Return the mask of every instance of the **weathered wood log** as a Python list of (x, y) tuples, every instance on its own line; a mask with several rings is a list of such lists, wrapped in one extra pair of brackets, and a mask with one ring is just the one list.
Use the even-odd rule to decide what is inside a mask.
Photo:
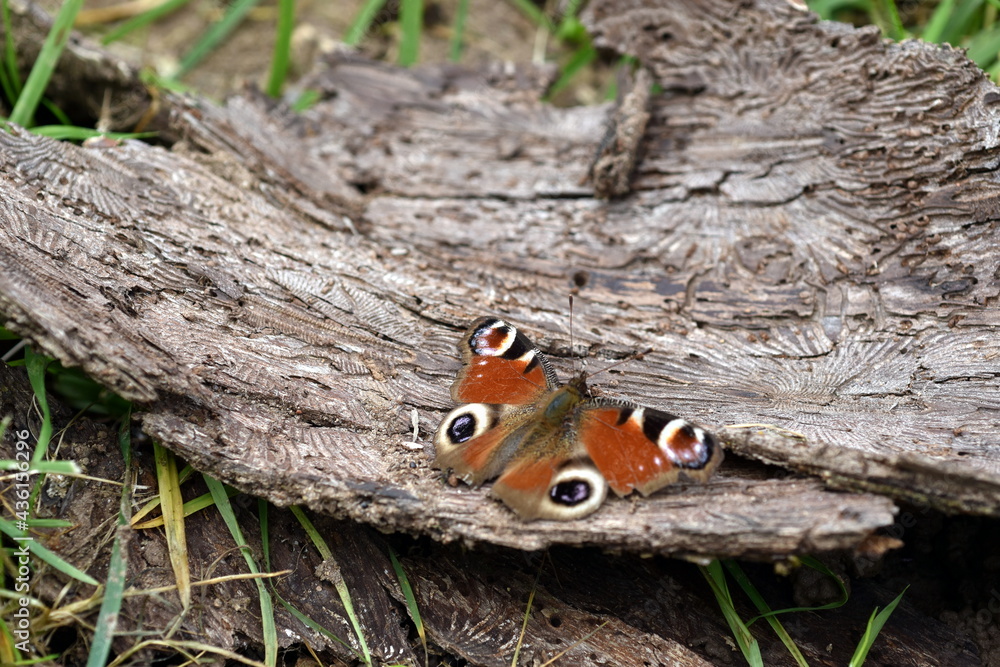
[[(545, 555), (495, 549), (471, 551), (454, 547), (396, 539), (395, 545), (417, 601), (433, 651), (444, 650), (477, 665), (510, 665), (530, 591), (537, 591), (521, 649), (524, 662), (548, 660), (569, 648), (565, 661), (578, 665), (730, 664), (729, 631), (693, 565), (679, 561), (602, 554), (586, 549), (556, 549)], [(407, 638), (403, 596), (388, 559), (386, 539), (362, 524), (316, 517), (315, 526), (332, 550), (332, 563), (324, 563), (290, 512), (269, 510), (271, 571), (291, 573), (273, 580), (275, 593), (340, 640), (334, 640), (300, 623), (275, 602), (279, 644), (290, 651), (303, 642), (324, 656), (327, 664), (351, 664), (360, 648), (335, 587), (335, 578), (342, 575), (372, 656), (383, 662), (421, 663), (422, 649)], [(245, 562), (219, 512), (201, 511), (185, 519), (194, 588), (193, 607), (178, 625), (183, 609), (176, 594), (165, 539), (160, 529), (123, 530), (122, 555), (129, 564), (126, 595), (115, 649), (120, 655), (143, 638), (160, 633), (254, 656), (263, 642), (253, 582), (222, 578), (245, 573)], [(73, 530), (36, 531), (35, 536), (80, 568), (100, 578), (106, 571), (121, 489), (104, 481), (121, 479), (123, 472), (116, 429), (79, 415), (50, 395), (55, 425), (74, 424), (60, 436), (59, 457), (79, 462), (91, 477), (77, 480), (50, 475), (41, 494), (42, 516), (72, 521)], [(927, 664), (958, 666), (977, 665), (974, 649), (961, 635), (913, 609), (906, 597), (872, 651), (869, 664), (898, 665), (919, 657)], [(811, 665), (845, 665), (857, 636), (875, 605), (884, 605), (894, 596), (869, 580), (856, 580), (847, 607), (824, 614), (800, 614), (790, 628)], [(39, 431), (31, 386), (22, 370), (0, 365), (0, 414), (13, 416), (11, 431)], [(49, 573), (32, 581), (32, 595), (60, 609), (82, 603), (93, 591)], [(257, 504), (246, 496), (232, 499), (245, 538), (256, 550), (261, 541)], [(769, 665), (793, 664), (775, 636), (763, 633), (759, 640)], [(152, 485), (152, 465), (141, 443), (134, 442), (141, 483)], [(63, 664), (84, 663), (90, 642), (80, 640), (61, 655)], [(0, 439), (0, 459), (13, 458), (15, 438)], [(196, 479), (184, 484), (190, 498), (206, 491)], [(788, 596), (782, 588), (764, 591), (773, 604)], [(744, 601), (736, 599), (744, 618), (756, 614)], [(14, 504), (13, 487), (7, 486), (4, 499)], [(151, 661), (159, 654), (148, 652), (134, 657)], [(765, 574), (754, 578), (759, 586), (769, 578)]]
[[(996, 225), (991, 221), (992, 85), (958, 53), (918, 44), (888, 45), (871, 32), (822, 24), (784, 4), (762, 2), (739, 7), (706, 1), (655, 5), (598, 3), (588, 17), (599, 43), (639, 55), (668, 92), (655, 98), (631, 196), (609, 204), (593, 198), (584, 180), (610, 108), (559, 110), (540, 106), (531, 74), (431, 68), (410, 73), (343, 57), (309, 83), (327, 97), (301, 118), (249, 96), (218, 109), (170, 98), (170, 129), (187, 140), (170, 152), (133, 141), (105, 150), (73, 147), (15, 132), (0, 138), (4, 195), (0, 305), (14, 327), (47, 351), (145, 406), (144, 427), (199, 468), (281, 504), (297, 503), (392, 530), (535, 549), (559, 542), (669, 553), (769, 556), (850, 546), (891, 519), (891, 503), (875, 495), (830, 493), (818, 483), (922, 500), (954, 511), (998, 513), (996, 327)], [(425, 452), (406, 448), (414, 409), (424, 438), (446, 409), (459, 329), (474, 316), (497, 311), (524, 325), (555, 358), (568, 354), (566, 293), (580, 283), (576, 355), (617, 358), (640, 347), (655, 350), (602, 388), (715, 425), (736, 452), (818, 476), (785, 480), (731, 463), (711, 485), (671, 489), (640, 503), (613, 501), (592, 519), (564, 524), (520, 523), (481, 490), (445, 487)], [(776, 429), (727, 427), (765, 422), (803, 434), (793, 438)]]
[[(166, 94), (154, 115), (172, 150), (131, 142), (109, 149), (69, 147), (18, 132), (0, 136), (0, 311), (38, 346), (142, 405), (144, 428), (200, 469), (280, 504), (296, 503), (388, 530), (532, 549), (560, 543), (669, 554), (781, 557), (794, 553), (853, 547), (891, 519), (895, 497), (954, 511), (998, 515), (997, 278), (995, 88), (957, 52), (914, 43), (887, 45), (874, 32), (821, 23), (783, 3), (597, 3), (586, 18), (600, 44), (639, 56), (666, 92), (650, 99), (650, 115), (627, 193), (610, 179), (601, 201), (585, 178), (614, 108), (556, 110), (537, 103), (544, 74), (519, 68), (477, 73), (443, 66), (405, 72), (344, 55), (308, 82), (324, 99), (301, 117), (250, 93), (219, 108)], [(671, 489), (639, 502), (613, 500), (593, 518), (572, 524), (520, 523), (481, 490), (446, 487), (428, 452), (407, 447), (415, 409), (423, 444), (450, 403), (447, 391), (457, 365), (454, 343), (473, 316), (499, 312), (524, 326), (566, 375), (586, 356), (594, 367), (648, 346), (653, 352), (602, 379), (601, 390), (675, 411), (717, 428), (734, 452), (807, 475), (794, 476), (732, 456), (712, 484)], [(509, 664), (509, 632), (497, 632), (486, 641), (449, 620), (485, 608), (518, 609), (530, 574), (515, 573), (516, 591), (443, 558), (405, 559), (438, 644), (481, 664)], [(639, 619), (627, 617), (628, 597), (608, 595), (593, 608), (621, 610), (612, 636), (594, 635), (595, 656), (614, 656), (616, 638), (651, 642), (650, 657), (697, 663), (725, 647), (691, 643), (718, 612), (684, 615), (684, 633), (667, 627), (693, 602), (690, 592)], [(542, 615), (531, 622), (541, 653), (551, 657), (549, 638), (575, 640), (601, 622), (575, 590), (553, 580), (539, 593), (574, 632), (550, 635)], [(897, 644), (929, 664), (977, 664), (961, 643), (930, 622)], [(141, 85), (124, 76), (121, 120), (145, 117)], [(646, 601), (677, 580), (653, 575), (635, 596)], [(570, 349), (566, 294), (578, 291), (575, 347)], [(351, 544), (337, 558), (358, 565), (374, 552)], [(468, 578), (443, 609), (442, 579)], [(903, 664), (902, 654), (879, 648), (872, 662)], [(813, 664), (843, 664), (819, 649), (805, 651)], [(617, 563), (593, 568), (593, 581), (610, 582)], [(379, 600), (366, 578), (378, 573), (358, 569), (365, 600)], [(860, 596), (861, 616), (889, 598)], [(90, 69), (101, 73), (93, 52), (76, 43)], [(650, 574), (635, 564), (628, 586)], [(388, 638), (381, 657), (399, 658)], [(228, 641), (214, 618), (213, 637)], [(935, 652), (946, 639), (955, 652)]]

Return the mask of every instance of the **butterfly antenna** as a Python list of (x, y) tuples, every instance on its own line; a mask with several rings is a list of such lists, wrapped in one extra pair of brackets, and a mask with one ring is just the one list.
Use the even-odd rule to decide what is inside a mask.
[(574, 298), (573, 294), (569, 294), (569, 332), (570, 354), (574, 356), (575, 363), (577, 363), (575, 355), (573, 352), (575, 348), (574, 327)]
[(588, 379), (593, 377), (598, 374), (606, 372), (628, 362), (636, 360), (640, 360), (647, 354), (653, 351), (653, 348), (647, 348), (646, 350), (634, 352), (619, 360), (586, 376)]

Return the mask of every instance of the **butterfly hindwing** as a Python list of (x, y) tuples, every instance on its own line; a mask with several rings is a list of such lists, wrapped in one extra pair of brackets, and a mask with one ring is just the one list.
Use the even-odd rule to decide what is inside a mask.
[(616, 402), (593, 400), (580, 407), (577, 417), (576, 434), (597, 468), (617, 495), (623, 496), (636, 489), (645, 496), (677, 480), (682, 472), (686, 477), (699, 481), (706, 481), (724, 457), (722, 449), (711, 434), (685, 420), (662, 411)]
[(473, 485), (477, 485), (500, 474), (514, 455), (519, 443), (523, 439), (522, 430), (534, 413), (530, 407), (520, 406), (474, 403), (458, 407), (445, 417), (435, 435), (435, 466), (441, 469), (451, 469), (461, 479)]
[(531, 342), (512, 325), (500, 319), (487, 317), (476, 321), (459, 345), (463, 365), (452, 388), (452, 397), (459, 402), (521, 405), (534, 402), (556, 387), (556, 377), (544, 356)]
[(575, 458), (547, 457), (533, 460), (515, 460), (507, 467), (493, 486), (493, 493), (525, 520), (542, 519), (569, 520), (583, 517), (595, 511), (605, 500), (608, 486), (601, 474), (588, 458)]

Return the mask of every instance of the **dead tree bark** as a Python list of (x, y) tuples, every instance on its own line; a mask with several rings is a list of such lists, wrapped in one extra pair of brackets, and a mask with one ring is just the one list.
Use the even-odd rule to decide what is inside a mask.
[[(11, 326), (45, 351), (143, 406), (143, 428), (201, 470), (280, 505), (297, 504), (386, 530), (535, 550), (559, 543), (668, 554), (777, 557), (856, 546), (892, 518), (897, 497), (955, 512), (1000, 515), (998, 276), (996, 89), (960, 52), (917, 43), (888, 44), (876, 32), (823, 23), (785, 3), (609, 1), (593, 5), (585, 17), (599, 45), (638, 57), (665, 91), (625, 112), (621, 122), (642, 128), (628, 194), (611, 201), (596, 198), (587, 174), (614, 108), (555, 109), (537, 102), (545, 75), (523, 68), (473, 72), (444, 66), (402, 71), (344, 55), (307, 82), (323, 99), (301, 116), (249, 93), (219, 108), (167, 95), (153, 114), (173, 150), (132, 141), (104, 150), (57, 143), (16, 130), (0, 136), (0, 308)], [(473, 318), (499, 312), (528, 330), (568, 376), (572, 355), (611, 360), (650, 346), (654, 351), (603, 383), (603, 391), (689, 416), (715, 429), (736, 454), (805, 474), (791, 477), (732, 456), (711, 484), (673, 488), (637, 503), (617, 499), (583, 522), (523, 524), (481, 490), (448, 487), (433, 468), (427, 438), (448, 406), (460, 329)], [(569, 350), (567, 293), (578, 290), (575, 349)], [(609, 195), (623, 190), (596, 171), (597, 189)], [(415, 413), (424, 450), (407, 448)]]

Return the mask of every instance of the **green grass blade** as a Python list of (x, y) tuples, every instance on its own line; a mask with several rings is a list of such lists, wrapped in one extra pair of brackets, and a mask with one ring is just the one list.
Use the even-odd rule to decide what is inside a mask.
[(145, 84), (149, 86), (160, 88), (180, 94), (196, 94), (197, 91), (192, 87), (184, 84), (175, 78), (171, 78), (166, 76), (162, 76), (154, 70), (150, 68), (143, 68), (139, 73), (139, 79)]
[(102, 45), (106, 45), (118, 40), (134, 30), (147, 26), (174, 12), (190, 2), (190, 0), (168, 0), (168, 1), (139, 14), (126, 21), (105, 35), (101, 40)]
[(526, 635), (527, 625), (529, 621), (534, 599), (540, 579), (548, 555), (547, 551), (541, 559), (534, 579), (530, 590), (519, 634), (512, 657), (511, 667), (516, 667), (519, 663), (519, 655)]
[(516, 667), (519, 663), (519, 656), (526, 633), (527, 625), (529, 621), (534, 599), (536, 593), (537, 577), (530, 591), (518, 638), (512, 658), (511, 667)]
[(870, 0), (809, 0), (808, 5), (809, 9), (818, 14), (822, 20), (835, 20), (835, 13), (843, 9), (856, 11), (871, 14), (871, 4)]
[(14, 103), (22, 90), (16, 55), (16, 46), (12, 29), (12, 22), (9, 4), (6, 0), (0, 0), (0, 17), (2, 17), (2, 29), (5, 36), (4, 43), (3, 63), (0, 67), (0, 84), (6, 97), (10, 104)]
[(422, 28), (423, 10), (423, 0), (401, 0), (399, 19), (401, 28), (401, 37), (399, 51), (398, 62), (401, 66), (408, 67), (413, 65), (417, 62), (419, 51), (419, 45)]
[(31, 347), (25, 347), (25, 364), (30, 382), (41, 412), (43, 419), (36, 442), (36, 447), (32, 457), (32, 464), (37, 465), (46, 456), (53, 429), (50, 406), (47, 401), (47, 395), (45, 386), (46, 368), (53, 361), (50, 357), (37, 353)]
[(303, 90), (291, 105), (292, 110), (297, 113), (301, 113), (307, 110), (313, 106), (319, 101), (321, 96), (318, 90), (312, 89)]
[(574, 76), (581, 70), (589, 65), (596, 60), (597, 54), (596, 48), (589, 44), (574, 52), (568, 63), (563, 67), (560, 75), (547, 94), (545, 99), (550, 99), (562, 90), (568, 86)]
[(157, 136), (157, 132), (126, 133), (114, 132), (104, 132), (91, 128), (86, 128), (69, 125), (48, 125), (32, 127), (32, 133), (59, 140), (80, 141), (95, 137), (103, 136), (113, 139), (137, 139), (148, 138)]
[[(30, 511), (34, 506), (45, 475), (41, 473), (35, 480), (32, 490), (26, 505), (27, 509), (22, 512), (18, 509), (19, 515), (17, 524), (0, 518), (0, 531), (6, 534), (16, 541), (26, 544), (30, 553), (61, 572), (78, 580), (95, 586), (99, 583), (84, 572), (65, 561), (26, 533), (26, 529), (30, 521)], [(41, 354), (36, 353), (29, 347), (25, 347), (25, 365), (32, 388), (42, 414), (42, 422), (31, 460), (31, 467), (39, 466), (61, 468), (43, 460), (47, 452), (53, 428), (45, 387), (46, 369), (52, 359)]]
[(849, 664), (850, 667), (861, 667), (863, 664), (872, 645), (886, 622), (900, 602), (908, 587), (908, 585), (893, 601), (889, 603), (883, 611), (879, 612), (877, 607), (873, 612), (866, 627), (865, 632)]
[(19, 542), (26, 542), (30, 553), (59, 571), (82, 582), (96, 586), (100, 583), (89, 575), (70, 564), (32, 538), (26, 537), (24, 531), (20, 530), (15, 524), (5, 519), (0, 519), (0, 531)]
[(344, 37), (344, 43), (350, 46), (355, 46), (361, 41), (371, 28), (374, 18), (384, 5), (386, 0), (367, 0), (355, 20), (349, 28)]
[(429, 653), (426, 633), (419, 610), (414, 592), (406, 574), (400, 563), (394, 550), (390, 546), (389, 551), (389, 556), (405, 599), (407, 608), (417, 631), (423, 647), (425, 655), (425, 667), (429, 661)]
[(982, 31), (973, 36), (968, 46), (967, 57), (978, 65), (981, 69), (986, 69), (992, 66), (1000, 52), (1000, 25), (991, 29)]
[[(66, 475), (77, 475), (81, 473), (81, 468), (75, 461), (58, 460), (56, 461), (41, 461), (36, 464), (30, 466), (26, 472), (31, 473), (55, 474)], [(19, 470), (22, 462), (11, 460), (2, 460), (0, 463), (0, 470), (9, 471)]]
[(67, 114), (57, 105), (53, 102), (43, 97), (41, 104), (48, 112), (54, 116), (58, 123), (69, 126), (73, 124), (72, 123)]
[(53, 25), (45, 40), (22, 91), (16, 102), (9, 118), (11, 122), (27, 127), (32, 124), (35, 112), (70, 35), (75, 18), (82, 6), (84, 0), (66, 0), (54, 20)]
[(939, 43), (942, 39), (947, 25), (954, 12), (955, 6), (955, 0), (943, 0), (935, 9), (929, 21), (920, 36), (923, 41), (934, 43)]
[[(44, 355), (37, 353), (29, 346), (24, 348), (25, 353), (24, 362), (35, 397), (42, 415), (42, 422), (40, 426), (31, 460), (31, 466), (35, 467), (44, 463), (53, 431), (51, 412), (47, 399), (47, 394), (45, 385), (46, 369), (53, 359)], [(35, 479), (28, 501), (29, 512), (36, 507), (38, 497), (45, 479), (45, 474), (39, 474)]]
[(12, 633), (5, 620), (0, 619), (0, 664), (14, 664), (16, 660), (20, 658), (20, 650), (15, 656), (15, 644), (17, 643)]
[[(771, 610), (769, 606), (737, 563), (733, 560), (727, 559), (724, 563), (726, 569), (755, 605), (759, 611), (763, 613), (769, 624), (796, 662), (801, 667), (808, 667), (808, 663), (795, 643)], [(744, 624), (749, 628), (756, 618)]]
[[(358, 659), (362, 659), (362, 655), (346, 642), (301, 612), (283, 598), (276, 589), (272, 579), (268, 579), (272, 597), (276, 600), (292, 615), (309, 628), (341, 644), (356, 655)], [(272, 571), (269, 543), (270, 543), (269, 530), (269, 503), (263, 499), (258, 499), (258, 513), (261, 533), (262, 551), (266, 571)]]
[(181, 78), (196, 66), (230, 34), (243, 20), (251, 9), (258, 4), (260, 0), (236, 0), (228, 9), (221, 20), (214, 24), (203, 34), (201, 38), (182, 59), (178, 69), (173, 78)]
[[(349, 590), (344, 579), (340, 577), (335, 586), (349, 620), (353, 628), (362, 653), (362, 661), (368, 665), (372, 664), (372, 657), (353, 606)], [(325, 541), (301, 508), (297, 506), (291, 506), (290, 509), (316, 547), (324, 561), (333, 560), (332, 553)]]
[(34, 518), (29, 520), (29, 525), (31, 528), (44, 529), (51, 529), (74, 528), (78, 525), (75, 522), (68, 520), (49, 518), (50, 519), (44, 519)]
[(844, 583), (839, 577), (820, 561), (810, 556), (801, 556), (800, 560), (803, 564), (824, 574), (836, 583), (839, 589), (840, 595), (839, 599), (823, 605), (808, 607), (794, 607), (771, 611), (763, 613), (747, 622), (748, 626), (763, 618), (794, 612), (810, 612), (833, 609), (843, 606), (849, 600), (849, 594)]
[(459, 0), (453, 25), (450, 47), (449, 59), (453, 62), (459, 62), (461, 58), (463, 46), (465, 27), (468, 11), (469, 0)]
[[(207, 475), (202, 475), (214, 499), (218, 510), (245, 559), (250, 572), (256, 575), (260, 572), (239, 526), (224, 485), (217, 480)], [(276, 665), (278, 656), (277, 633), (272, 600), (264, 582), (259, 578), (253, 579), (258, 589), (261, 610), (262, 628), (265, 650), (265, 656), (264, 663), (270, 666)]]
[(293, 505), (290, 510), (299, 522), (320, 554), (321, 558), (325, 560), (332, 557), (332, 553), (328, 546), (311, 521), (301, 508)]
[(899, 41), (906, 38), (906, 32), (902, 25), (898, 11), (894, 0), (872, 0), (871, 15), (874, 21), (880, 28), (884, 35), (895, 41)]
[(127, 560), (122, 553), (122, 546), (129, 529), (129, 517), (132, 505), (131, 492), (134, 486), (134, 470), (131, 465), (130, 415), (126, 415), (121, 421), (118, 436), (119, 444), (122, 451), (125, 465), (124, 482), (121, 495), (117, 531), (112, 548), (104, 592), (87, 661), (87, 667), (104, 667), (109, 657), (121, 607), (125, 585), (127, 569)]
[(714, 560), (707, 566), (699, 566), (699, 569), (708, 583), (743, 655), (751, 667), (764, 667), (759, 645), (739, 616), (735, 608), (727, 586), (722, 566), (718, 560)]
[[(183, 503), (182, 510), (183, 516), (187, 517), (215, 504), (214, 499), (210, 493), (206, 493)], [(148, 529), (163, 525), (164, 521), (162, 516), (153, 518), (142, 522), (138, 522), (138, 518), (142, 518), (138, 512), (133, 519), (134, 522), (133, 529), (138, 530)], [(160, 504), (159, 497), (152, 499), (140, 510), (143, 517)], [(233, 497), (241, 492), (237, 489), (226, 486), (226, 492), (228, 497)]]
[(550, 19), (533, 3), (529, 0), (512, 0), (512, 4), (523, 13), (537, 26), (546, 29), (550, 32), (554, 32), (554, 27)]
[(286, 81), (290, 62), (291, 40), (295, 18), (295, 0), (279, 0), (278, 4), (279, 12), (270, 73), (267, 85), (267, 94), (274, 98), (280, 97)]
[(355, 655), (359, 660), (363, 660), (363, 655), (346, 641), (335, 635), (326, 628), (320, 625), (311, 618), (305, 615), (272, 589), (272, 594), (274, 598), (287, 611), (306, 626), (332, 640), (341, 644)]
[(945, 30), (941, 37), (941, 41), (960, 47), (965, 44), (967, 35), (977, 32), (981, 26), (983, 0), (958, 0), (954, 12), (947, 22)]

